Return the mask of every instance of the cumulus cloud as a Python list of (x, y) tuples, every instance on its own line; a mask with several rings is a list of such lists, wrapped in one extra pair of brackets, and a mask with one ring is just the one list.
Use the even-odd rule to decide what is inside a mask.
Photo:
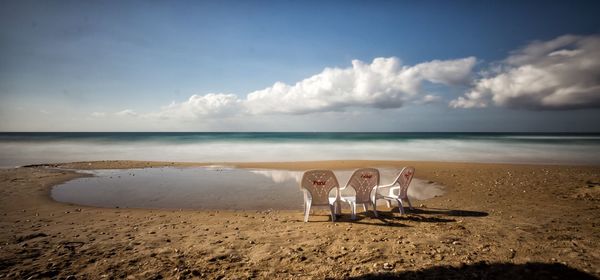
[(451, 107), (459, 108), (486, 107), (491, 104), (515, 108), (538, 109), (565, 109), (596, 108), (600, 106), (600, 35), (584, 36), (565, 35), (549, 41), (536, 41), (514, 52), (497, 66), (482, 78), (476, 81), (472, 89), (463, 96), (450, 102)]
[(126, 109), (115, 113), (115, 115), (120, 116), (138, 116), (138, 114), (132, 110), (130, 109)]
[(209, 117), (229, 115), (233, 115), (237, 113), (241, 110), (241, 101), (235, 94), (211, 93), (204, 95), (193, 95), (186, 101), (178, 103), (174, 102), (162, 109), (158, 116), (163, 119), (194, 119), (204, 117)]
[[(188, 100), (181, 102), (173, 102), (156, 113), (145, 115), (163, 119), (176, 119), (191, 120), (240, 115), (255, 115), (276, 113), (291, 114), (301, 114), (321, 112), (340, 111), (350, 107), (377, 108), (397, 108), (409, 101), (422, 104), (439, 101), (440, 97), (429, 94), (422, 89), (423, 82), (427, 82), (450, 86), (469, 84), (473, 67), (477, 61), (474, 57), (452, 60), (436, 60), (411, 66), (401, 65), (399, 59), (393, 57), (389, 58), (376, 58), (370, 64), (354, 59), (350, 68), (326, 68), (320, 73), (291, 85), (280, 82), (276, 82), (270, 87), (252, 92), (243, 97), (232, 94), (218, 93), (211, 93), (203, 95), (192, 95)], [(124, 110), (118, 115), (134, 115), (132, 110)]]
[(102, 112), (95, 112), (91, 113), (91, 116), (97, 118), (105, 117), (106, 115), (106, 113)]
[(403, 66), (397, 58), (376, 58), (370, 64), (357, 60), (352, 61), (352, 67), (346, 68), (326, 68), (320, 73), (292, 85), (279, 82), (270, 87), (249, 93), (243, 105), (250, 114), (283, 113), (299, 114), (328, 111), (336, 111), (351, 107), (396, 108), (400, 107), (408, 101), (419, 99), (419, 95), (424, 94), (422, 83), (427, 82), (446, 85), (456, 85), (468, 82), (474, 65), (477, 61), (474, 57), (452, 60), (436, 60), (411, 66)]
[(423, 96), (420, 103), (426, 104), (431, 103), (436, 103), (441, 101), (442, 99), (440, 96), (436, 95), (426, 94), (428, 95)]

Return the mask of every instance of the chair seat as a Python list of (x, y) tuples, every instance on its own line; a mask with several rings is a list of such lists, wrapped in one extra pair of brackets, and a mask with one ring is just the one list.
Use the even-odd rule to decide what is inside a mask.
[(336, 200), (336, 197), (329, 197), (329, 204), (332, 205), (336, 202), (337, 198)]
[[(355, 196), (344, 196), (340, 197), (340, 200), (344, 202), (351, 203), (357, 203), (356, 198)], [(357, 202), (360, 203), (371, 203), (372, 200), (369, 200), (365, 202)]]
[(354, 196), (344, 196), (340, 197), (340, 200), (345, 201), (343, 202), (354, 203), (356, 202), (356, 197)]
[[(348, 203), (350, 205), (352, 212), (352, 216), (351, 216), (353, 220), (356, 219), (356, 206), (357, 202), (356, 201), (356, 197), (354, 196), (342, 196), (341, 198), (340, 196), (340, 201)], [(367, 210), (368, 204), (372, 204), (371, 200), (367, 202), (359, 202), (358, 204), (362, 204), (366, 212)], [(377, 217), (378, 216), (374, 206), (372, 207), (374, 207), (373, 211), (375, 216)]]

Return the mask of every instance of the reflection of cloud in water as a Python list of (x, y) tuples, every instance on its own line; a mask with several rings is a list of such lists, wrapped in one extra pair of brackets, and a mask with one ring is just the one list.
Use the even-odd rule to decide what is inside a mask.
[(277, 170), (250, 170), (250, 172), (257, 174), (262, 175), (273, 180), (273, 182), (277, 183), (281, 183), (287, 181), (294, 181), (298, 183), (300, 182), (303, 174), (304, 173), (299, 171)]
[(213, 171), (217, 171), (230, 170), (235, 169), (235, 167), (228, 165), (208, 165), (203, 167), (207, 170)]

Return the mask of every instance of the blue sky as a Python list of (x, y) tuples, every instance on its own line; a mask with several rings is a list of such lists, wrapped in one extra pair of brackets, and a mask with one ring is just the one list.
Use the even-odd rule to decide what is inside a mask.
[[(591, 1), (531, 1), (328, 1), (213, 1), (1, 1), (0, 9), (0, 131), (200, 131), (225, 130), (320, 131), (600, 131), (600, 83), (597, 79), (600, 69), (596, 64), (582, 68), (581, 64), (598, 58), (599, 5)], [(533, 85), (529, 89), (514, 85)]]

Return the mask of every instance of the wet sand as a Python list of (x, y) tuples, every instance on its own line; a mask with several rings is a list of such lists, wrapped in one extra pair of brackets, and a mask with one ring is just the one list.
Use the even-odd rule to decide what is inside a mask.
[[(13, 279), (61, 278), (76, 279), (156, 279), (323, 278), (482, 279), (533, 279), (597, 279), (600, 275), (600, 166), (558, 166), (380, 161), (330, 161), (326, 162), (259, 163), (230, 163), (238, 167), (269, 168), (300, 170), (315, 168), (345, 169), (370, 166), (387, 167), (416, 166), (416, 178), (446, 185), (446, 195), (423, 201), (414, 201), (415, 209), (402, 216), (394, 209), (381, 208), (380, 219), (360, 211), (358, 221), (351, 221), (347, 210), (337, 223), (330, 222), (327, 211), (321, 209), (312, 215), (309, 223), (303, 223), (301, 210), (250, 211), (164, 210), (102, 208), (63, 204), (53, 201), (48, 194), (52, 186), (83, 175), (41, 166), (0, 170), (0, 278)], [(160, 162), (104, 161), (53, 165), (57, 167), (81, 169), (128, 168), (171, 166), (197, 166), (203, 164)]]

